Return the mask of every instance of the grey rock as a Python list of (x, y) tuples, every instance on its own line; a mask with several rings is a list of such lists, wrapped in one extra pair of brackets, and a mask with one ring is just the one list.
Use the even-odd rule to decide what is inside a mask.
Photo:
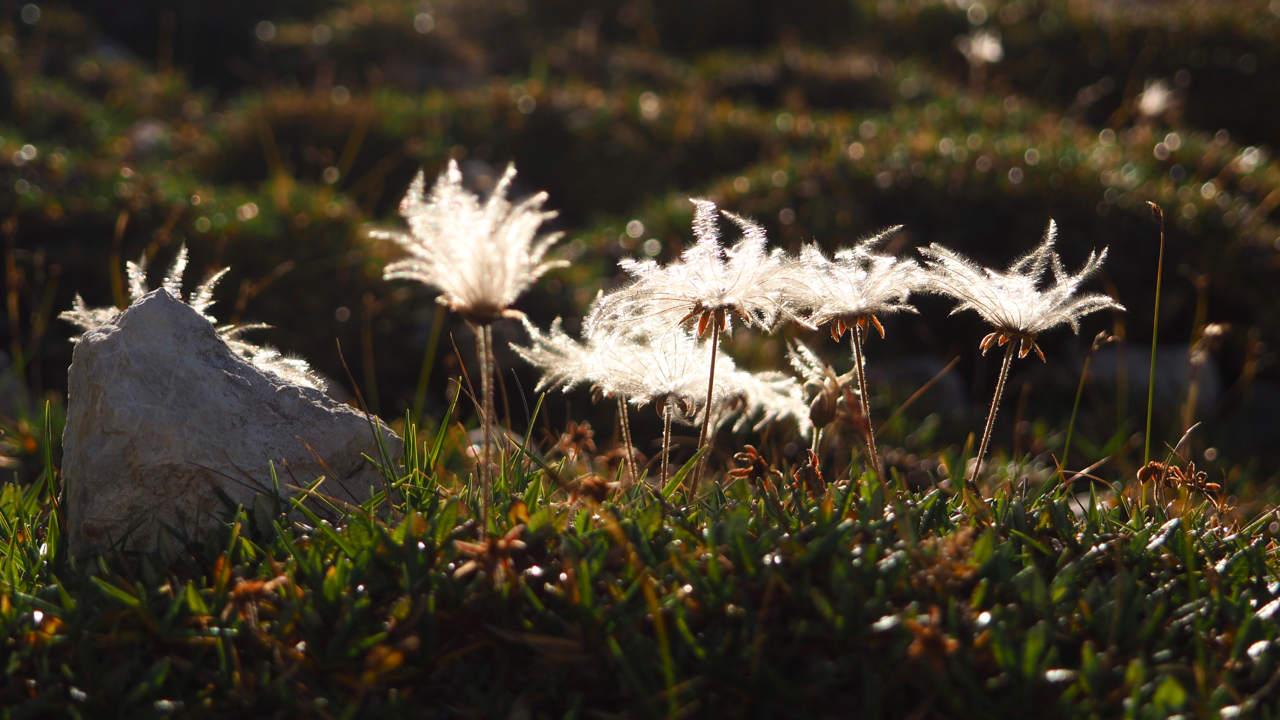
[[(231, 351), (206, 318), (162, 289), (149, 293), (106, 326), (85, 334), (75, 348), (69, 374), (68, 414), (64, 436), (64, 509), (71, 552), (75, 555), (98, 553), (116, 545), (145, 551), (156, 547), (166, 523), (193, 536), (217, 524), (224, 508), (214, 488), (250, 508), (254, 494), (272, 491), (269, 463), (274, 462), (283, 495), (294, 492), (288, 487), (327, 477), (317, 491), (355, 505), (383, 487), (383, 477), (361, 454), (379, 458), (370, 417), (315, 390), (296, 386), (254, 367)], [(403, 448), (402, 440), (383, 426), (386, 448), (397, 460)]]

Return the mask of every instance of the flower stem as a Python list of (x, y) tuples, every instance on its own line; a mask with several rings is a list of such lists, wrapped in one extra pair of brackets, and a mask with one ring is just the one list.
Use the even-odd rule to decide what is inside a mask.
[(625, 399), (620, 394), (617, 398), (620, 416), (620, 422), (626, 449), (626, 460), (628, 467), (628, 472), (631, 485), (634, 486), (637, 481), (635, 462), (634, 446), (632, 442), (629, 421), (629, 414)]
[(870, 421), (868, 395), (862, 347), (865, 338), (863, 328), (855, 324), (852, 345), (854, 356), (856, 374), (858, 379), (860, 400), (863, 416), (867, 422), (867, 430), (866, 437), (870, 459), (878, 480), (882, 483), (887, 481), (883, 475), (874, 437), (874, 432)]
[(664, 406), (663, 414), (664, 419), (663, 445), (661, 463), (661, 487), (665, 490), (667, 482), (670, 452), (670, 439), (671, 433), (673, 412), (671, 406), (672, 401), (668, 399)]
[[(707, 396), (703, 412), (704, 416), (697, 448), (702, 451), (707, 443), (711, 416), (716, 362), (719, 340), (718, 328), (713, 330), (711, 357)], [(699, 460), (694, 470), (690, 488), (690, 499), (696, 498), (698, 487), (702, 472), (706, 464), (708, 453), (704, 453)]]
[(482, 446), (479, 462), (479, 474), (481, 496), (479, 533), (482, 541), (487, 538), (489, 508), (492, 499), (491, 466), (493, 399), (493, 369), (491, 325), (486, 324), (477, 329), (477, 348), (480, 365), (482, 404), (481, 412)]
[(980, 500), (981, 494), (976, 481), (988, 447), (999, 405), (1002, 397), (1010, 366), (1019, 343), (1015, 340), (1009, 340), (1007, 348), (994, 394), (986, 425), (976, 458), (975, 469), (968, 483), (970, 491)]
[(1150, 445), (1154, 389), (1155, 380), (1154, 375), (1157, 344), (1157, 336), (1161, 290), (1164, 244), (1165, 237), (1163, 211), (1159, 206), (1153, 203), (1148, 203), (1159, 226), (1160, 237), (1157, 270), (1157, 277), (1153, 315), (1152, 344), (1148, 383), (1148, 402), (1144, 445), (1143, 468), (1147, 465), (1150, 459)]

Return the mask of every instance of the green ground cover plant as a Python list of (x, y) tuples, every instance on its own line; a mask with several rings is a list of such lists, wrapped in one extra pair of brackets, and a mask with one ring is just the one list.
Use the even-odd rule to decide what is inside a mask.
[(1005, 717), (1034, 710), (1055, 717), (1275, 716), (1280, 662), (1273, 616), (1280, 604), (1267, 516), (1238, 526), (1189, 483), (1172, 483), (1108, 506), (1092, 490), (1081, 497), (1051, 472), (995, 494), (982, 513), (943, 487), (917, 491), (864, 474), (824, 481), (811, 467), (775, 469), (748, 447), (745, 468), (695, 501), (681, 490), (694, 458), (661, 490), (641, 482), (610, 493), (595, 479), (574, 478), (572, 467), (594, 461), (589, 433), (568, 434), (538, 451), (527, 437), (494, 478), (488, 537), (474, 541), (483, 493), (454, 474), (464, 451), (447, 425), (430, 438), (410, 436), (404, 466), (387, 467), (392, 488), (372, 501), (323, 520), (279, 497), (259, 496), (252, 507), (227, 508), (224, 529), (199, 541), (176, 535), (162, 550), (75, 560), (59, 552), (53, 482), (4, 490), (6, 673), (2, 693), (8, 715), (218, 716), (239, 714), (329, 717), (402, 716), (762, 716)]

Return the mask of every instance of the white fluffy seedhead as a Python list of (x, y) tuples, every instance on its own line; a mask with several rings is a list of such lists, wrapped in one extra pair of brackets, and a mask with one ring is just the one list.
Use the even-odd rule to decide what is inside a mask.
[(769, 332), (779, 321), (789, 319), (809, 325), (796, 317), (796, 309), (805, 304), (804, 290), (783, 273), (784, 261), (780, 256), (768, 253), (763, 227), (731, 213), (719, 212), (740, 227), (744, 237), (727, 250), (721, 245), (717, 222), (717, 208), (711, 201), (694, 199), (695, 209), (692, 227), (697, 242), (685, 250), (678, 262), (663, 267), (654, 261), (623, 260), (619, 266), (634, 278), (632, 285), (599, 299), (589, 316), (586, 325), (587, 336), (624, 330), (640, 324), (648, 328), (671, 328), (697, 320), (700, 335), (712, 324), (723, 324), (717, 330), (730, 330), (733, 316), (750, 326)]
[[(676, 420), (693, 423), (705, 398), (706, 377), (710, 367), (709, 346), (678, 329), (658, 335), (649, 336), (633, 332), (600, 334), (584, 342), (573, 339), (563, 331), (558, 317), (546, 334), (526, 321), (525, 325), (531, 339), (530, 346), (512, 345), (513, 350), (524, 359), (539, 368), (544, 374), (535, 390), (557, 388), (567, 391), (584, 384), (609, 397), (621, 397), (637, 406), (653, 403), (663, 406), (670, 404)], [(733, 367), (732, 360), (722, 355), (717, 362), (718, 373)], [(717, 401), (724, 396), (721, 391), (716, 397)]]
[[(1065, 323), (1078, 333), (1080, 319), (1091, 312), (1107, 309), (1125, 310), (1122, 305), (1102, 294), (1075, 295), (1080, 285), (1098, 270), (1106, 257), (1106, 250), (1092, 252), (1082, 268), (1075, 275), (1066, 272), (1053, 248), (1056, 236), (1056, 224), (1051, 220), (1042, 243), (1001, 272), (982, 267), (965, 257), (937, 244), (921, 249), (929, 273), (924, 289), (955, 298), (959, 303), (953, 311), (974, 310), (998, 332), (1012, 338), (1033, 339), (1040, 333)], [(1052, 270), (1053, 282), (1044, 288), (1046, 268)]]
[[(283, 354), (268, 346), (259, 346), (239, 338), (244, 332), (271, 327), (263, 324), (217, 326), (216, 331), (230, 349), (260, 370), (272, 373), (291, 384), (325, 390), (327, 383), (313, 372), (305, 360)], [(223, 268), (212, 275), (184, 300), (182, 290), (183, 276), (188, 265), (188, 252), (184, 243), (162, 281), (162, 288), (176, 298), (188, 304), (213, 325), (217, 320), (206, 312), (214, 302), (212, 297), (215, 286), (230, 268)], [(89, 308), (77, 293), (71, 310), (60, 313), (58, 317), (79, 327), (86, 332), (96, 329), (114, 320), (122, 312), (115, 307)], [(137, 263), (127, 261), (126, 268), (131, 304), (140, 301), (149, 291), (146, 279), (147, 266), (145, 252)], [(82, 336), (75, 336), (71, 340), (76, 343)]]
[[(527, 346), (512, 345), (514, 351), (544, 373), (536, 390), (558, 388), (566, 391), (587, 384), (605, 396), (621, 397), (637, 406), (655, 404), (660, 414), (670, 407), (677, 422), (695, 424), (703, 413), (710, 359), (708, 345), (679, 328), (650, 336), (634, 332), (598, 335), (582, 343), (566, 335), (558, 318), (546, 334), (525, 321), (532, 342)], [(716, 364), (717, 385), (713, 397), (712, 416), (721, 422), (736, 418), (735, 432), (753, 421), (756, 429), (792, 417), (805, 435), (811, 428), (800, 385), (792, 376), (775, 372), (752, 373), (738, 369), (730, 357), (719, 353)]]
[[(601, 342), (602, 358), (597, 383), (606, 395), (623, 397), (638, 407), (653, 403), (661, 413), (671, 407), (675, 420), (691, 424), (699, 418), (706, 400), (707, 378), (711, 368), (709, 345), (678, 328), (658, 336), (639, 338), (631, 334), (610, 335), (592, 342)], [(721, 352), (716, 359), (717, 375), (734, 369), (733, 360)], [(712, 399), (713, 406), (722, 402), (725, 398), (723, 387), (717, 387)]]
[(915, 308), (907, 302), (911, 294), (925, 283), (925, 273), (916, 262), (874, 252), (886, 238), (899, 230), (900, 226), (889, 229), (850, 248), (837, 252), (833, 259), (828, 259), (817, 245), (808, 245), (802, 248), (798, 259), (790, 263), (786, 272), (797, 283), (810, 288), (812, 302), (807, 319), (815, 326), (837, 323), (849, 324), (896, 312), (916, 312)]
[(580, 385), (591, 385), (598, 382), (603, 359), (603, 345), (599, 342), (580, 342), (572, 338), (563, 330), (561, 318), (556, 318), (547, 333), (543, 333), (526, 318), (521, 318), (532, 343), (528, 346), (511, 345), (512, 349), (522, 358), (542, 371), (542, 376), (534, 391), (541, 392), (548, 389), (560, 389), (566, 392)]
[(808, 436), (812, 429), (808, 406), (804, 399), (801, 386), (795, 377), (777, 371), (753, 372), (735, 369), (724, 378), (723, 384), (726, 398), (721, 411), (722, 421), (737, 417), (732, 429), (736, 433), (749, 425), (758, 432), (768, 425), (789, 419), (795, 421), (802, 436)]
[(514, 314), (508, 306), (543, 273), (566, 263), (541, 261), (548, 248), (562, 236), (561, 232), (537, 238), (538, 226), (557, 214), (540, 210), (548, 195), (539, 193), (514, 206), (505, 198), (516, 172), (510, 165), (484, 204), (462, 186), (462, 175), (455, 161), (451, 161), (427, 196), (424, 173), (418, 172), (399, 208), (411, 232), (372, 231), (370, 237), (395, 241), (408, 251), (411, 257), (385, 266), (385, 279), (403, 278), (421, 282), (442, 292), (438, 300), (476, 324), (486, 324)]
[(834, 368), (817, 357), (808, 346), (798, 341), (788, 340), (788, 362), (799, 376), (804, 386), (823, 390), (838, 391), (841, 386), (854, 384), (855, 379), (855, 370), (851, 370), (844, 374), (837, 374)]

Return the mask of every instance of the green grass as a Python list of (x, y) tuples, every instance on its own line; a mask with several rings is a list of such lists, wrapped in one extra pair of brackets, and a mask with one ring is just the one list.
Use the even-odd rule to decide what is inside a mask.
[(8, 658), (0, 698), (6, 718), (44, 715), (398, 717), (824, 717), (1011, 717), (1030, 711), (1056, 717), (1217, 717), (1220, 707), (1245, 705), (1252, 718), (1280, 716), (1280, 651), (1276, 650), (1277, 567), (1266, 516), (1246, 528), (1222, 526), (1208, 502), (1183, 495), (1173, 520), (1156, 504), (1085, 502), (1079, 519), (1068, 487), (1053, 480), (996, 495), (985, 523), (941, 486), (912, 492), (861, 477), (839, 477), (819, 496), (787, 479), (769, 492), (749, 483), (705, 484), (708, 494), (694, 502), (675, 489), (621, 488), (597, 506), (554, 480), (574, 474), (569, 460), (554, 453), (509, 454), (496, 484), (490, 534), (520, 540), (508, 549), (475, 545), (478, 495), (447, 468), (462, 469), (447, 425), (432, 438), (407, 437), (409, 450), (389, 492), (330, 522), (293, 510), (279, 497), (259, 496), (250, 507), (228, 507), (222, 528), (196, 542), (173, 531), (157, 551), (72, 560), (61, 551), (50, 481), (6, 488), (0, 498), (0, 613)]

